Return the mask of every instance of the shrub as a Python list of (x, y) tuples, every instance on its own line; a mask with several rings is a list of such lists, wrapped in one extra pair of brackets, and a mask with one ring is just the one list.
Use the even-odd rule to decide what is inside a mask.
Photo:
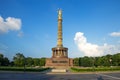
[(120, 69), (120, 67), (109, 67), (97, 68), (91, 68), (93, 67), (87, 68), (78, 68), (72, 67), (71, 70), (77, 72), (81, 72), (88, 71), (86, 72), (97, 71), (119, 71)]
[(25, 69), (22, 67), (0, 67), (0, 70), (3, 71), (25, 71), (23, 70), (27, 71), (34, 72), (40, 72), (48, 69), (50, 68), (25, 68)]

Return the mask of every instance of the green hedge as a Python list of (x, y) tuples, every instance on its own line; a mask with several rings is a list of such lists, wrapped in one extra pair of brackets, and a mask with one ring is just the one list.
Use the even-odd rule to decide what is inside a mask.
[(71, 70), (77, 72), (85, 72), (98, 71), (120, 71), (120, 67), (113, 67), (109, 68), (111, 67), (98, 68), (78, 68), (72, 67)]
[(22, 67), (0, 67), (0, 71), (25, 71), (23, 70), (33, 72), (40, 72), (48, 69), (50, 68), (25, 68), (25, 69)]

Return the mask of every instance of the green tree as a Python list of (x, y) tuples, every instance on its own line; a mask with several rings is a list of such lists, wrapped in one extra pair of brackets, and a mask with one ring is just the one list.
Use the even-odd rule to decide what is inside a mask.
[(40, 59), (38, 58), (33, 58), (33, 62), (34, 66), (40, 66)]
[(18, 53), (13, 57), (13, 61), (15, 65), (16, 66), (20, 66), (18, 67), (23, 66), (24, 66), (25, 62), (25, 58), (23, 54), (19, 53)]
[(6, 57), (4, 57), (3, 60), (3, 66), (8, 66), (10, 62), (8, 58)]
[(26, 65), (28, 66), (32, 66), (33, 64), (33, 59), (31, 57), (27, 57), (26, 60)]
[(12, 60), (10, 63), (10, 66), (14, 66), (14, 62)]
[(0, 66), (8, 66), (9, 64), (9, 60), (6, 56), (5, 58), (3, 54), (0, 54)]
[(0, 66), (4, 65), (3, 64), (3, 54), (0, 53)]
[(114, 54), (112, 58), (112, 65), (115, 66), (120, 66), (120, 53), (116, 53), (118, 54)]
[(74, 61), (73, 65), (74, 63), (74, 66), (79, 66), (79, 62), (80, 64), (79, 59), (80, 58), (74, 58), (73, 63)]
[(81, 58), (81, 66), (85, 67), (89, 67), (93, 66), (93, 58), (91, 57), (84, 56), (86, 57)]
[(95, 64), (96, 68), (98, 66), (103, 66), (103, 62), (104, 62), (102, 57), (95, 57)]
[(46, 58), (40, 58), (40, 66), (45, 66), (45, 64)]
[(106, 58), (107, 60), (106, 59), (107, 65), (105, 66), (111, 66), (112, 64), (112, 60), (111, 62), (112, 58), (112, 55), (108, 54), (107, 56), (106, 54)]

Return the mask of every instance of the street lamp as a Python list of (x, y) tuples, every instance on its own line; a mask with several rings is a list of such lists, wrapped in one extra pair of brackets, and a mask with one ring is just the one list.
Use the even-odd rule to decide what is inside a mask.
[(95, 57), (93, 57), (93, 73), (95, 70)]
[(26, 69), (25, 67), (26, 63), (26, 58), (24, 56), (24, 73)]
[(112, 68), (112, 58), (109, 59), (111, 66)]

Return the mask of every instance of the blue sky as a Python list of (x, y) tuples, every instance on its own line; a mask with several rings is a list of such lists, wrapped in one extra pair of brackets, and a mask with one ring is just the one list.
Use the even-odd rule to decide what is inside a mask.
[[(108, 47), (109, 48), (118, 48), (113, 50), (111, 54), (113, 54), (116, 52), (119, 52), (120, 46), (119, 47), (120, 41), (120, 0), (0, 0), (0, 14), (1, 18), (0, 27), (0, 53), (4, 53), (3, 54), (11, 59), (15, 54), (19, 52), (24, 54), (27, 58), (28, 56), (33, 57), (51, 57), (52, 53), (51, 48), (56, 46), (57, 40), (57, 11), (60, 7), (61, 8), (63, 12), (63, 44), (64, 46), (69, 48), (69, 57), (75, 57), (88, 55), (89, 57), (90, 52), (86, 52), (87, 49), (87, 51), (92, 50), (94, 54), (94, 48), (106, 48), (103, 50), (109, 51)], [(79, 35), (80, 42), (79, 41), (75, 39), (76, 33), (77, 33), (80, 32), (77, 36)], [(85, 45), (82, 45), (81, 42), (85, 40), (82, 39), (87, 39)], [(12, 21), (16, 21), (15, 22), (14, 24), (8, 23)], [(103, 53), (97, 56), (103, 55), (105, 51), (101, 50)], [(88, 46), (93, 48), (86, 49)], [(104, 54), (108, 54), (110, 52), (108, 52)], [(80, 49), (82, 48), (84, 47), (84, 49)], [(104, 45), (107, 44), (107, 46)]]

